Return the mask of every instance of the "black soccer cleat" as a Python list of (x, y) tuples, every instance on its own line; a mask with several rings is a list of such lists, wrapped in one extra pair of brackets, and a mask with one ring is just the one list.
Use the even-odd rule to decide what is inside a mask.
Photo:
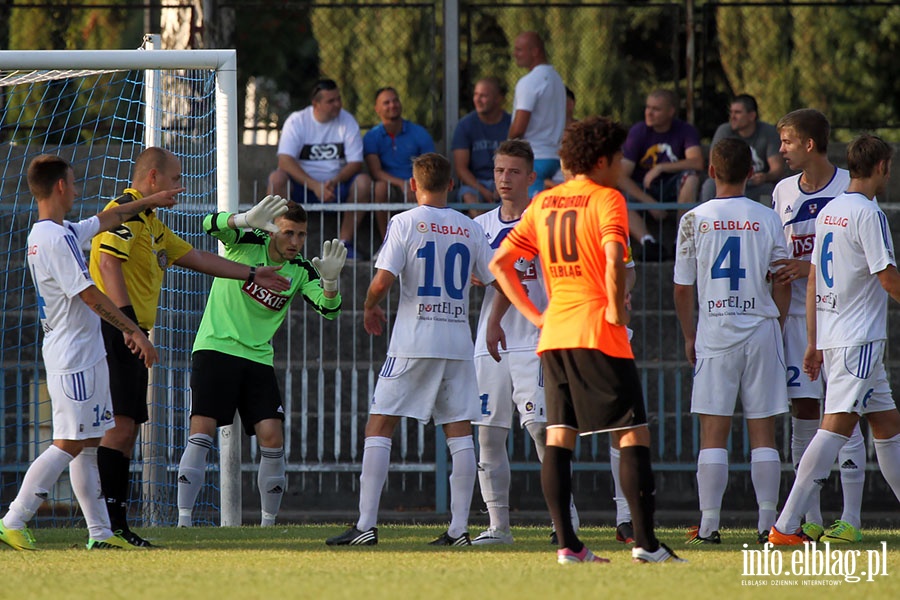
[(626, 522), (619, 523), (616, 528), (615, 537), (616, 541), (627, 545), (634, 543), (634, 530), (632, 521), (624, 521)]
[(325, 544), (331, 546), (373, 546), (378, 544), (378, 531), (377, 527), (373, 527), (365, 531), (358, 530), (355, 526), (351, 526), (342, 534), (326, 539)]
[(145, 539), (144, 539), (129, 529), (122, 530), (116, 530), (114, 533), (126, 541), (132, 546), (140, 548), (161, 548), (160, 546), (156, 545)]
[(557, 532), (553, 529), (550, 534), (549, 539), (550, 544), (557, 546), (559, 545)]
[(428, 544), (434, 546), (457, 547), (462, 546), (471, 546), (472, 544), (468, 532), (465, 532), (456, 538), (450, 537), (448, 530), (439, 537)]

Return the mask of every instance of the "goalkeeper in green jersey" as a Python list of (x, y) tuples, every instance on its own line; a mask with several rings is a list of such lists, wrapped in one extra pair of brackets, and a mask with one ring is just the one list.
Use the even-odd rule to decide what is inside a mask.
[[(237, 410), (248, 435), (257, 435), (261, 458), (258, 475), (258, 486), (261, 499), (261, 526), (274, 525), (286, 484), (283, 442), (284, 409), (273, 365), (272, 338), (286, 316), (291, 300), (299, 293), (321, 315), (330, 320), (336, 319), (342, 309), (337, 280), (348, 253), (339, 239), (324, 242), (321, 258), (306, 259), (299, 254), (307, 235), (307, 216), (305, 210), (276, 196), (268, 196), (249, 211), (241, 214), (217, 213), (206, 216), (203, 222), (204, 230), (224, 243), (226, 258), (251, 266), (251, 275), (243, 282), (215, 277), (193, 348), (191, 384), (192, 395), (189, 439), (178, 470), (178, 527), (191, 526), (191, 514), (204, 478), (207, 456), (216, 428), (232, 424)], [(281, 293), (268, 290), (254, 282), (254, 268), (280, 264), (280, 273), (291, 282), (290, 290)]]

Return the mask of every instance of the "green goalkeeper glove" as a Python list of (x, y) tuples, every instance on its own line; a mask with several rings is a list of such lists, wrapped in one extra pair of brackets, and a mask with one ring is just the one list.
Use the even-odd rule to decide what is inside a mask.
[(234, 215), (234, 227), (238, 229), (258, 229), (278, 233), (279, 229), (274, 223), (274, 219), (282, 215), (288, 211), (288, 201), (277, 195), (268, 195), (256, 205), (246, 212)]
[(332, 240), (323, 242), (322, 258), (316, 257), (311, 260), (313, 264), (319, 273), (323, 290), (331, 292), (336, 292), (338, 288), (338, 278), (346, 260), (347, 250), (342, 242), (336, 238)]

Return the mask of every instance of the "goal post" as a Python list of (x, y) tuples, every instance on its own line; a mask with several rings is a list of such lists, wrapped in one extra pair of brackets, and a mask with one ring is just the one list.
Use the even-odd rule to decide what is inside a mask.
[[(238, 210), (238, 138), (236, 56), (235, 50), (155, 50), (153, 36), (147, 36), (142, 50), (0, 51), (0, 267), (4, 271), (0, 320), (0, 504), (9, 504), (31, 460), (50, 443), (49, 403), (44, 388), (35, 294), (25, 266), (25, 236), (36, 218), (36, 208), (25, 181), (25, 168), (30, 160), (41, 153), (56, 153), (72, 162), (81, 196), (69, 218), (82, 218), (94, 213), (129, 185), (134, 158), (148, 145), (164, 146), (181, 158), (185, 191), (176, 207), (160, 215), (165, 223), (199, 250), (222, 251), (218, 243), (201, 232), (200, 217), (211, 210)], [(135, 455), (130, 513), (146, 525), (172, 525), (177, 521), (176, 496), (178, 462), (188, 434), (190, 351), (211, 281), (210, 277), (174, 267), (166, 276), (154, 336), (162, 361), (153, 369), (150, 389), (151, 421), (142, 431)], [(220, 436), (220, 469), (211, 468), (195, 516), (200, 522), (239, 526), (241, 511), (240, 428)], [(38, 524), (66, 525), (78, 522), (72, 493), (62, 484), (37, 520)]]

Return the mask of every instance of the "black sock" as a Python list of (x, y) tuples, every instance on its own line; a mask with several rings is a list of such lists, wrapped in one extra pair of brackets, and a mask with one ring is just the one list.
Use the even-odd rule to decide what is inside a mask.
[(654, 532), (655, 494), (655, 486), (650, 457), (650, 448), (643, 446), (630, 446), (620, 448), (620, 480), (623, 492), (628, 502), (632, 517), (636, 546), (652, 552), (659, 548), (659, 543)]
[(127, 508), (130, 473), (130, 459), (120, 451), (100, 445), (98, 449), (97, 459), (102, 491), (105, 498), (112, 531), (127, 530)]
[(579, 552), (584, 548), (572, 526), (570, 505), (571, 497), (571, 467), (572, 451), (565, 448), (547, 445), (545, 451), (541, 471), (541, 483), (544, 496), (557, 533), (559, 548), (568, 548), (575, 552)]

